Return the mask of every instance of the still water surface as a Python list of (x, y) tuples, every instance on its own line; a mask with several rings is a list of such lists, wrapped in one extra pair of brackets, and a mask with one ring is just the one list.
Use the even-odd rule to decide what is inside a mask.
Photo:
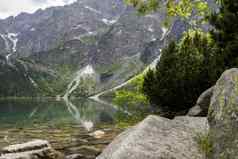
[[(117, 110), (111, 106), (102, 104), (86, 99), (79, 99), (71, 101), (64, 101), (46, 100), (21, 99), (17, 100), (0, 100), (0, 147), (6, 146), (6, 145), (24, 142), (34, 139), (45, 139), (51, 142), (56, 149), (69, 153), (73, 153), (73, 151), (79, 152), (82, 145), (93, 146), (100, 149), (110, 142), (120, 131), (115, 128), (115, 118), (117, 113)], [(96, 139), (89, 134), (97, 130), (102, 130), (106, 133), (103, 139)], [(85, 150), (81, 153), (88, 153)]]

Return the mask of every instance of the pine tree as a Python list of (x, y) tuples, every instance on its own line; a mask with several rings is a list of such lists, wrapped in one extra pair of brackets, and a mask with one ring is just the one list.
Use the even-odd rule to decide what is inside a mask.
[(213, 13), (210, 17), (210, 22), (214, 27), (215, 28), (212, 32), (213, 37), (215, 40), (220, 49), (221, 50), (217, 53), (221, 53), (223, 55), (225, 66), (228, 68), (233, 67), (237, 67), (238, 65), (238, 1), (236, 0), (219, 0), (220, 10), (218, 13)]

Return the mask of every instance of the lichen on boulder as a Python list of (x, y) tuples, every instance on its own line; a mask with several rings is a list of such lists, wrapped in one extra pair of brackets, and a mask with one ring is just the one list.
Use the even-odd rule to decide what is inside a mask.
[(208, 115), (208, 119), (210, 127), (209, 135), (211, 139), (212, 145), (212, 154), (211, 159), (236, 159), (238, 155), (238, 98), (238, 68), (234, 68), (224, 72), (220, 78), (217, 82), (214, 89), (212, 97)]

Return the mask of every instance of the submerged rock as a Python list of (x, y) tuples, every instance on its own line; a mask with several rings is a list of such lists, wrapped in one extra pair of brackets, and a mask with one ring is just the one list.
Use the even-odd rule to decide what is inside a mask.
[(28, 142), (26, 143), (13, 145), (3, 148), (1, 151), (0, 159), (63, 159), (64, 157), (62, 154), (54, 150), (51, 146), (48, 141), (40, 140), (33, 140), (35, 141)]
[(217, 82), (214, 89), (208, 116), (209, 123), (210, 127), (210, 131), (209, 133), (213, 147), (211, 158), (214, 159), (236, 159), (238, 155), (238, 98), (238, 70), (238, 69), (234, 69), (236, 68), (225, 71)]
[(208, 89), (201, 94), (198, 99), (195, 106), (190, 109), (187, 115), (190, 116), (207, 116), (208, 111), (211, 99), (213, 93), (214, 87), (212, 87)]
[(101, 130), (98, 130), (94, 132), (89, 134), (91, 136), (92, 136), (97, 139), (103, 138), (105, 136), (105, 132)]
[(72, 155), (66, 156), (66, 159), (80, 159), (84, 158), (84, 156), (80, 154), (74, 154)]
[(197, 142), (195, 140), (198, 134), (207, 132), (208, 126), (206, 118), (186, 117), (178, 117), (173, 120), (168, 119), (156, 116), (149, 116), (143, 121), (134, 127), (129, 129), (118, 136), (103, 152), (97, 159), (204, 159), (205, 157), (199, 150)]

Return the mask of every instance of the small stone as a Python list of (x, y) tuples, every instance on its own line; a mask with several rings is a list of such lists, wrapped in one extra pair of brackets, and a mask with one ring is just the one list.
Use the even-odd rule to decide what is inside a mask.
[(84, 156), (81, 154), (73, 154), (65, 157), (67, 158), (65, 159), (82, 159)]
[(105, 132), (101, 130), (98, 130), (94, 132), (89, 134), (91, 136), (92, 136), (97, 139), (103, 138), (105, 136)]

